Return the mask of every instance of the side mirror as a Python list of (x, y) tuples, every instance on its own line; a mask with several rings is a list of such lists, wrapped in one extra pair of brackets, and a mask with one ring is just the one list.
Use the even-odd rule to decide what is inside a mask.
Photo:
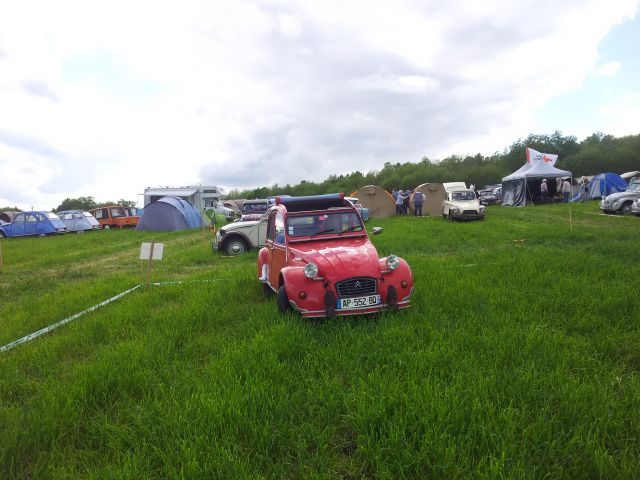
[(372, 229), (372, 233), (373, 235), (377, 235), (383, 232), (383, 228), (381, 227), (373, 227)]

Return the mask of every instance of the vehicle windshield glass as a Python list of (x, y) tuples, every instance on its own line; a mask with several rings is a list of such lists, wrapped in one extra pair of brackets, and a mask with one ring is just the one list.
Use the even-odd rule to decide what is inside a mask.
[(457, 201), (466, 201), (475, 200), (476, 198), (474, 192), (470, 191), (460, 191), (456, 192), (452, 192), (452, 200)]
[(634, 182), (629, 185), (627, 190), (630, 191), (639, 191), (640, 193), (640, 182)]
[(255, 203), (249, 204), (245, 203), (243, 206), (242, 211), (243, 214), (261, 214), (267, 211), (268, 206), (266, 202), (262, 203)]
[(48, 218), (53, 219), (59, 218), (56, 214), (51, 212), (48, 212), (45, 214)]
[(119, 207), (120, 208), (111, 208), (111, 216), (114, 217), (122, 217), (126, 216), (123, 208)]
[(292, 237), (311, 236), (327, 234), (340, 234), (348, 232), (360, 232), (364, 230), (359, 215), (354, 211), (346, 212), (326, 212), (313, 214), (287, 217), (286, 226), (288, 236)]

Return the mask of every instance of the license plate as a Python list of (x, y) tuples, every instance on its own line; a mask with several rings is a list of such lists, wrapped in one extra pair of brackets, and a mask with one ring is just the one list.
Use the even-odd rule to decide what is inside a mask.
[(358, 297), (352, 298), (343, 298), (337, 300), (337, 309), (348, 309), (363, 308), (380, 304), (380, 295), (371, 295), (369, 296)]

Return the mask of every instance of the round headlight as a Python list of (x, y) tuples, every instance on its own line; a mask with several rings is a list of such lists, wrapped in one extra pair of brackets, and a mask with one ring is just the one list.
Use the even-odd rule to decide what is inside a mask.
[(318, 274), (318, 266), (313, 263), (309, 263), (304, 266), (304, 274), (306, 277), (311, 279), (316, 277)]
[(400, 260), (397, 256), (392, 254), (387, 257), (386, 262), (387, 267), (391, 270), (395, 270), (400, 264)]

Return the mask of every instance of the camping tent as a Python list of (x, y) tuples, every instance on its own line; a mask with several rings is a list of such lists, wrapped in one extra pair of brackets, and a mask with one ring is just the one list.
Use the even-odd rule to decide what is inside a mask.
[[(613, 193), (625, 191), (627, 187), (627, 182), (620, 176), (614, 173), (609, 172), (596, 175), (592, 177), (588, 184), (589, 194), (588, 199), (598, 199)], [(572, 201), (577, 201), (581, 199), (580, 193), (573, 196)]]
[[(442, 213), (442, 208), (444, 200), (446, 196), (445, 190), (442, 183), (425, 183), (418, 186), (415, 190), (424, 194), (423, 215), (438, 216)], [(414, 207), (413, 202), (413, 194), (410, 200), (410, 207), (413, 211)]]
[(198, 211), (192, 204), (187, 201), (177, 197), (163, 197), (158, 200), (147, 205), (144, 209), (144, 213), (135, 229), (139, 230), (160, 231), (171, 231), (202, 227), (202, 219)]
[(349, 196), (358, 198), (361, 202), (362, 206), (369, 209), (370, 217), (378, 219), (385, 218), (394, 215), (396, 212), (395, 202), (390, 193), (380, 187), (372, 185), (368, 185), (360, 188)]
[[(527, 202), (534, 203), (540, 199), (540, 184), (543, 178), (550, 179), (558, 179), (572, 176), (571, 172), (559, 169), (543, 161), (527, 163), (517, 170), (508, 176), (502, 179), (502, 206), (524, 206)], [(557, 191), (557, 183), (548, 181), (549, 193), (551, 199)]]

